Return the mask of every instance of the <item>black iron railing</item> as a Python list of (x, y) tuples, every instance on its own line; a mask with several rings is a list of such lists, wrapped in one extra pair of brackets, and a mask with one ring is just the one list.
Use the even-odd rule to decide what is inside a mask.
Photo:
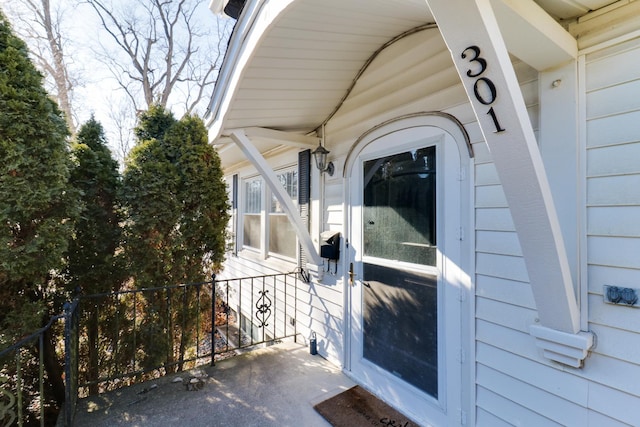
[(213, 303), (213, 281), (130, 290), (102, 294), (84, 295), (77, 297), (76, 320), (70, 333), (78, 336), (77, 358), (79, 367), (78, 372), (77, 395), (81, 397), (114, 389), (193, 366), (212, 354), (207, 349), (211, 343)]
[[(66, 426), (72, 426), (78, 398), (115, 389), (207, 363), (214, 364), (216, 359), (224, 358), (241, 349), (297, 336), (296, 319), (299, 281), (298, 272), (219, 280), (213, 277), (211, 281), (92, 295), (81, 295), (65, 305), (64, 314), (52, 317), (48, 325), (0, 353), (0, 426), (13, 425), (51, 425), (49, 421), (45, 422), (45, 411), (50, 402), (45, 402), (43, 389), (48, 383), (43, 361), (45, 333), (64, 318), (64, 365), (65, 393), (64, 412), (61, 418)], [(25, 363), (31, 364), (29, 371), (34, 373), (33, 364), (39, 365), (37, 378), (24, 379)]]
[(206, 363), (214, 364), (216, 359), (226, 357), (237, 350), (268, 342), (297, 336), (295, 317), (297, 306), (298, 272), (224, 280), (213, 280), (207, 282), (123, 291), (106, 294), (79, 296), (74, 314), (76, 318), (66, 336), (77, 335), (77, 388), (74, 395), (82, 397), (114, 389)]
[[(239, 278), (215, 281), (215, 292), (222, 303), (214, 306), (214, 316), (217, 320), (217, 336), (215, 354), (223, 354), (231, 350), (237, 350), (268, 342), (297, 336), (296, 316), (298, 295), (298, 273), (289, 273)], [(212, 364), (216, 358), (212, 358)]]
[(45, 346), (47, 345), (48, 333), (57, 326), (58, 322), (66, 317), (66, 314), (53, 316), (46, 325), (13, 345), (0, 352), (0, 426), (47, 425), (54, 423), (58, 405), (53, 399), (45, 394), (45, 387), (49, 387), (48, 374), (45, 369)]

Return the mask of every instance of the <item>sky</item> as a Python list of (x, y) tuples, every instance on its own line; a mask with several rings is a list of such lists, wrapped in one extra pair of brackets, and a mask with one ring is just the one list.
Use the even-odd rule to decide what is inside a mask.
[[(59, 8), (63, 11), (63, 34), (70, 34), (69, 41), (64, 52), (68, 62), (68, 68), (73, 70), (78, 79), (74, 92), (74, 107), (79, 125), (85, 122), (93, 115), (102, 124), (115, 157), (122, 161), (122, 152), (117, 141), (118, 128), (112, 120), (113, 112), (121, 110), (120, 105), (125, 105), (129, 102), (124, 92), (118, 85), (107, 66), (97, 59), (96, 52), (102, 50), (101, 45), (120, 54), (112, 39), (104, 32), (99, 19), (92, 7), (79, 0), (51, 0), (52, 10)], [(217, 45), (218, 25), (224, 26), (229, 32), (235, 22), (227, 17), (216, 16), (208, 8), (209, 0), (204, 0), (199, 5), (195, 16), (200, 27), (211, 30), (210, 43)], [(0, 6), (11, 19), (10, 7), (14, 7), (27, 0), (0, 0)], [(183, 114), (184, 109), (177, 100), (173, 105), (167, 105), (178, 118)], [(113, 0), (115, 8), (122, 7), (131, 8), (132, 0)], [(131, 124), (127, 126), (132, 127), (134, 118), (131, 113), (127, 116)], [(123, 57), (122, 61), (131, 61)], [(142, 0), (133, 0), (138, 3)]]

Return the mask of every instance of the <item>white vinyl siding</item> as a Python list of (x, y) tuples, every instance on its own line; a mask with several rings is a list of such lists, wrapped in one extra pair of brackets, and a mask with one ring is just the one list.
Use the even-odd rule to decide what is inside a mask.
[[(585, 268), (589, 291), (587, 304), (589, 329), (597, 335), (597, 345), (581, 370), (564, 369), (542, 358), (529, 332), (529, 326), (536, 323), (537, 313), (512, 222), (495, 173), (487, 153), (477, 150), (476, 165), (476, 349), (477, 404), (476, 421), (478, 426), (515, 425), (604, 425), (609, 426), (640, 425), (640, 413), (615, 408), (632, 408), (640, 404), (640, 387), (634, 379), (640, 375), (637, 354), (640, 342), (640, 310), (603, 304), (602, 288), (604, 284), (636, 287), (640, 277), (640, 157), (640, 69), (634, 65), (640, 52), (640, 40), (634, 40), (585, 57), (585, 93), (580, 95), (586, 107), (585, 140), (586, 178), (585, 184), (586, 221)], [(523, 89), (527, 105), (536, 106), (535, 100), (526, 100), (535, 92)], [(535, 127), (535, 114), (530, 114)]]
[[(637, 287), (640, 280), (640, 175), (640, 72), (636, 61), (640, 53), (640, 37), (587, 55), (585, 60), (586, 78), (586, 227), (587, 266), (589, 297), (589, 328), (598, 336), (598, 344), (588, 362), (592, 364), (590, 378), (593, 382), (590, 387), (594, 392), (588, 405), (591, 410), (606, 414), (617, 421), (640, 426), (640, 415), (635, 411), (614, 411), (611, 404), (637, 407), (640, 403), (640, 387), (635, 380), (640, 374), (637, 350), (640, 346), (640, 310), (604, 304), (602, 294), (604, 285)], [(614, 425), (612, 419), (602, 417), (608, 425)]]
[[(539, 355), (534, 340), (529, 333), (530, 325), (536, 324), (537, 313), (525, 263), (506, 199), (497, 172), (484, 142), (481, 140), (474, 144), (475, 161), (476, 293), (476, 422), (477, 426), (520, 425), (553, 426), (564, 425), (586, 425), (586, 414), (582, 408), (586, 401), (575, 395), (576, 388), (560, 379), (551, 392), (547, 382), (554, 377), (555, 369), (546, 365)], [(514, 66), (535, 134), (539, 133), (538, 73), (522, 62), (514, 61)]]

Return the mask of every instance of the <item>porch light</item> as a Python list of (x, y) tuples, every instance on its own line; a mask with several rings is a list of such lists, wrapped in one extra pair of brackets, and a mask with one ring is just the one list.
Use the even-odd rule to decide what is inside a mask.
[(314, 157), (317, 168), (323, 173), (327, 171), (331, 177), (334, 172), (334, 166), (332, 162), (327, 162), (327, 155), (331, 152), (324, 148), (320, 143), (317, 148), (313, 151), (311, 153)]

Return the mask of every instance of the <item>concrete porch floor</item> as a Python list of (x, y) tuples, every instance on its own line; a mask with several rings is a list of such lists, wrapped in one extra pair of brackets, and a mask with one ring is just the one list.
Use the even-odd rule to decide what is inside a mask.
[(318, 403), (355, 385), (339, 368), (317, 355), (310, 355), (308, 347), (293, 343), (284, 343), (252, 351), (216, 363), (215, 367), (203, 366), (198, 369), (208, 374), (201, 389), (188, 391), (183, 384), (171, 382), (178, 376), (186, 381), (195, 370), (180, 373), (78, 401), (75, 426), (174, 426), (189, 427), (210, 426), (241, 427), (258, 426), (286, 426), (325, 427), (330, 425), (312, 407)]

